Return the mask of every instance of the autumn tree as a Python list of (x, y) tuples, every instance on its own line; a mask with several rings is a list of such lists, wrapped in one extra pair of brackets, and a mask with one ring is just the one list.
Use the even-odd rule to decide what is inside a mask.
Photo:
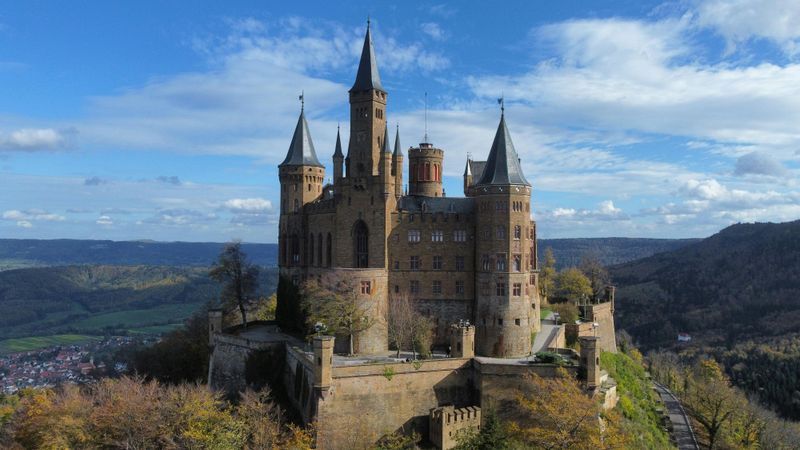
[(307, 327), (312, 330), (317, 323), (323, 323), (330, 334), (347, 336), (349, 341), (349, 354), (354, 355), (354, 340), (357, 335), (370, 329), (375, 323), (379, 312), (373, 309), (377, 307), (374, 303), (360, 297), (355, 284), (352, 280), (345, 278), (336, 278), (328, 276), (319, 281), (312, 278), (305, 282), (301, 289), (303, 308), (307, 314)]
[(591, 296), (593, 300), (597, 300), (602, 295), (606, 286), (610, 283), (610, 279), (607, 268), (602, 264), (598, 255), (596, 252), (588, 252), (582, 256), (579, 266), (579, 268), (588, 279), (592, 290)]
[(619, 424), (622, 418), (614, 411), (604, 411), (599, 403), (582, 391), (576, 379), (563, 369), (558, 369), (557, 376), (545, 378), (532, 374), (526, 380), (524, 394), (519, 395), (510, 430), (512, 436), (528, 447), (551, 449), (608, 449), (621, 447), (625, 440)]
[(589, 279), (577, 268), (568, 268), (558, 273), (554, 280), (556, 296), (567, 300), (577, 304), (592, 295), (592, 287)]
[(247, 324), (247, 307), (250, 300), (254, 298), (258, 285), (258, 268), (249, 262), (246, 255), (242, 250), (240, 241), (235, 241), (226, 245), (222, 251), (216, 264), (209, 273), (210, 277), (218, 282), (223, 284), (221, 298), (224, 306), (230, 308), (238, 308), (242, 318), (242, 323), (245, 328)]
[(574, 303), (568, 302), (563, 302), (550, 305), (551, 310), (559, 316), (560, 323), (574, 323), (579, 317), (579, 313), (578, 309)]
[(689, 413), (701, 426), (706, 436), (709, 449), (715, 449), (722, 434), (723, 427), (728, 426), (731, 419), (741, 406), (741, 402), (735, 390), (731, 387), (720, 366), (713, 359), (701, 360), (696, 366), (688, 381), (686, 390), (682, 396), (684, 407)]
[(556, 272), (556, 261), (551, 247), (546, 247), (543, 265), (539, 275), (539, 290), (543, 300), (547, 301), (549, 297), (554, 291)]
[(429, 317), (422, 314), (415, 308), (413, 300), (407, 295), (401, 294), (390, 299), (388, 319), (388, 328), (390, 343), (395, 346), (399, 358), (401, 350), (410, 350), (416, 360), (417, 351), (424, 353), (429, 349), (434, 323)]

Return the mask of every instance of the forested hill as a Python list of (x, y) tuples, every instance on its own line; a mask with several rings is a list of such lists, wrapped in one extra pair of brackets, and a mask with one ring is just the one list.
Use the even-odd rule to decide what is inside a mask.
[(785, 223), (762, 223), (733, 225), (708, 238), (680, 249), (613, 267), (610, 272), (619, 289), (617, 296), (617, 325), (630, 333), (646, 348), (674, 345), (678, 332), (688, 332), (693, 339), (716, 346), (726, 346), (749, 339), (777, 336), (800, 331), (800, 221)]
[[(224, 243), (159, 242), (147, 241), (55, 240), (28, 240), (0, 239), (0, 271), (14, 268), (87, 264), (177, 266), (208, 266), (216, 260)], [(593, 254), (605, 265), (617, 264), (675, 249), (696, 241), (691, 239), (680, 240), (625, 238), (579, 238), (575, 239), (543, 239), (539, 241), (540, 259), (547, 247), (552, 248), (559, 268), (577, 266), (584, 255)], [(254, 264), (268, 267), (277, 265), (277, 244), (259, 244), (243, 243), (242, 248)]]
[[(73, 240), (69, 239), (47, 240), (30, 240), (0, 239), (0, 270), (21, 267), (91, 264), (181, 266), (209, 266), (216, 261), (225, 243), (156, 242), (148, 241)], [(263, 266), (275, 266), (277, 262), (277, 245), (243, 243), (242, 248), (252, 263)]]

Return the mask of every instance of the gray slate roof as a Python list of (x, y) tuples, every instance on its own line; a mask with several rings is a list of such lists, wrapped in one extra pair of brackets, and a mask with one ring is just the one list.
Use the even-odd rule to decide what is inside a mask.
[(402, 150), (401, 149), (399, 133), (399, 127), (398, 125), (396, 132), (396, 134), (394, 146), (394, 151), (393, 156), (395, 157), (399, 156), (403, 156)]
[(297, 166), (302, 165), (324, 167), (319, 161), (316, 155), (307, 122), (304, 115), (302, 108), (286, 158), (278, 167), (287, 166)]
[(504, 118), (504, 114), (501, 114), (501, 118), (493, 144), (483, 172), (479, 180), (475, 185), (525, 185), (530, 186), (523, 173), (520, 166), (519, 158), (516, 152)]
[(350, 91), (361, 91), (373, 89), (385, 91), (382, 87), (381, 82), (371, 38), (371, 33), (368, 25), (364, 42), (360, 61), (355, 82)]
[(337, 128), (337, 135), (336, 140), (335, 151), (333, 155), (334, 158), (339, 157), (344, 157), (342, 150), (341, 144), (340, 133), (338, 126)]
[(432, 213), (437, 212), (467, 214), (472, 212), (474, 208), (474, 201), (470, 198), (463, 198), (455, 197), (451, 198), (445, 197), (433, 197), (411, 196), (406, 195), (400, 198), (398, 202), (398, 209), (410, 212), (421, 212)]
[(383, 142), (383, 146), (382, 150), (384, 154), (385, 153), (391, 154), (392, 152), (389, 142), (388, 125), (386, 125), (385, 128)]
[(464, 176), (472, 174), (473, 180), (472, 185), (476, 184), (477, 181), (481, 179), (483, 173), (487, 162), (485, 161), (480, 161), (468, 160)]

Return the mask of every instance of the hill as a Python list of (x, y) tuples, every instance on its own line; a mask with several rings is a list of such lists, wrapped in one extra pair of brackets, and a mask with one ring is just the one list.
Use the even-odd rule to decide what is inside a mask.
[[(189, 266), (203, 267), (211, 265), (219, 255), (225, 243), (204, 243), (136, 241), (78, 240), (64, 239), (52, 240), (0, 239), (0, 270), (25, 267), (96, 264), (111, 265)], [(242, 248), (254, 264), (267, 267), (275, 266), (277, 262), (277, 245), (243, 243)]]
[[(107, 333), (118, 334), (128, 332), (158, 332), (180, 323), (193, 312), (207, 302), (218, 297), (219, 285), (208, 277), (206, 268), (188, 268), (153, 266), (68, 266), (0, 271), (0, 339), (72, 333), (93, 335)], [(275, 269), (266, 269), (261, 272), (260, 293), (270, 295), (277, 286), (277, 273)]]
[(539, 249), (539, 259), (543, 258), (544, 252), (548, 247), (552, 249), (556, 260), (557, 270), (569, 267), (577, 267), (584, 256), (589, 254), (596, 255), (602, 264), (606, 266), (619, 264), (647, 257), (659, 253), (675, 250), (699, 241), (699, 239), (658, 239), (636, 238), (572, 238), (568, 239), (540, 239), (538, 243)]

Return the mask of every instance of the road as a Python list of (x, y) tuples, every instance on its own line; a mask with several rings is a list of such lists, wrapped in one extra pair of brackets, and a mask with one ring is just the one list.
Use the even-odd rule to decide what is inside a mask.
[(699, 448), (689, 419), (682, 406), (673, 393), (659, 383), (654, 383), (656, 390), (660, 395), (667, 409), (668, 414), (673, 426), (673, 430), (671, 433), (677, 445), (680, 450), (698, 450)]

